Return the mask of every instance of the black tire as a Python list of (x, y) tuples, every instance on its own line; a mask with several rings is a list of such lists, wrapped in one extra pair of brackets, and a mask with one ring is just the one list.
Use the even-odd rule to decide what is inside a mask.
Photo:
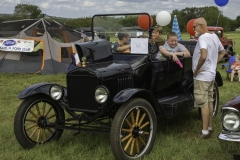
[(214, 82), (213, 95), (213, 116), (217, 117), (216, 116), (218, 112), (219, 104), (219, 91), (218, 86), (216, 81)]
[(110, 134), (110, 138), (111, 148), (114, 155), (117, 160), (133, 159), (138, 158), (143, 158), (145, 154), (149, 154), (152, 149), (156, 137), (157, 125), (157, 121), (154, 109), (152, 107), (146, 100), (139, 98), (135, 98), (130, 100), (121, 106), (117, 112), (113, 120)]
[[(213, 93), (213, 115), (215, 118), (218, 112), (219, 104), (219, 91), (218, 86), (215, 80), (214, 84)], [(201, 109), (202, 108), (198, 108), (199, 115), (201, 120), (202, 120)]]
[(55, 124), (59, 124), (63, 125), (65, 124), (64, 120), (65, 120), (64, 110), (59, 106), (59, 104), (52, 100), (49, 96), (45, 95), (43, 95), (37, 94), (39, 95), (34, 95), (29, 97), (22, 102), (17, 111), (15, 115), (14, 124), (14, 132), (17, 140), (22, 147), (26, 149), (30, 149), (34, 147), (36, 144), (40, 144), (54, 140), (58, 140), (61, 136), (63, 131), (62, 129), (51, 128), (47, 128), (43, 125), (45, 125), (48, 123)]
[(240, 160), (240, 155), (233, 155), (233, 159), (236, 160)]

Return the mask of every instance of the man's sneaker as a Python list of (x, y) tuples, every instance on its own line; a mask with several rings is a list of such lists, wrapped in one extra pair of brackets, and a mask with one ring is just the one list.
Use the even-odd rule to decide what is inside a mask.
[(203, 134), (201, 131), (200, 134), (199, 138), (202, 139), (206, 139), (211, 137), (211, 133), (210, 132), (207, 134)]

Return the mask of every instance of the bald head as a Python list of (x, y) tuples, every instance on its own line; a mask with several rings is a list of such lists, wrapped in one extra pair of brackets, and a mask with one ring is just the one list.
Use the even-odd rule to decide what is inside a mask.
[(202, 18), (197, 18), (194, 22), (194, 23), (203, 25), (207, 26), (207, 23), (205, 19), (201, 17)]
[(201, 17), (199, 18), (198, 18), (194, 21), (193, 25), (195, 30), (195, 34), (196, 33), (199, 35), (203, 34), (207, 32), (208, 32), (207, 25), (207, 23), (205, 19)]

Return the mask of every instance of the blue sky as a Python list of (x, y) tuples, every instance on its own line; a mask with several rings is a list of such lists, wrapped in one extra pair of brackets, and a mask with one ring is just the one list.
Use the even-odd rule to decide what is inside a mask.
[(214, 0), (1, 0), (0, 5), (0, 13), (13, 13), (16, 5), (21, 3), (26, 4), (30, 4), (39, 6), (43, 13), (47, 14), (47, 15), (60, 17), (71, 18), (90, 17), (95, 14), (116, 13), (127, 13), (146, 12), (151, 15), (155, 15), (161, 11), (167, 11), (170, 13), (175, 9), (181, 10), (187, 7), (196, 7), (213, 6), (217, 6), (222, 11), (224, 16), (234, 19), (238, 16), (240, 16), (240, 10), (239, 8), (240, 4), (240, 0), (230, 0), (226, 6), (220, 7), (215, 4)]

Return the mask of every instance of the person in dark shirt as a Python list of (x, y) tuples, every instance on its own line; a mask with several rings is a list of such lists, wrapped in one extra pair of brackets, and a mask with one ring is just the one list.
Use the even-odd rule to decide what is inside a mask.
[(130, 38), (128, 31), (126, 30), (120, 30), (118, 33), (118, 39), (120, 39), (116, 42), (115, 43), (113, 49), (114, 52), (117, 52), (130, 53), (130, 49), (131, 47), (129, 41), (129, 36)]

